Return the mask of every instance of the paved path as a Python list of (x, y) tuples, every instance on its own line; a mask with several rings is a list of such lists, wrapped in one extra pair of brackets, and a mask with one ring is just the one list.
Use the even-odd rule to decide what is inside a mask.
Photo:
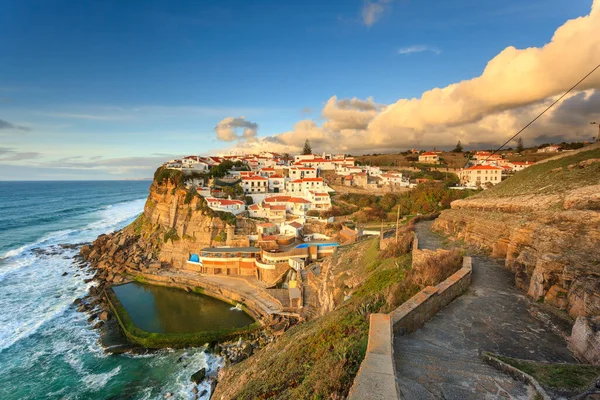
[[(409, 335), (395, 337), (394, 344), (396, 367), (402, 399), (488, 399), (505, 398), (528, 399), (530, 390), (523, 384), (501, 373), (480, 360), (480, 352), (488, 351), (511, 357), (554, 362), (576, 362), (567, 349), (564, 341), (527, 312), (531, 301), (514, 286), (514, 277), (500, 262), (486, 257), (473, 257), (472, 285), (467, 292), (443, 309), (421, 329)], [(419, 238), (419, 248), (429, 248), (434, 249), (442, 244), (443, 240), (429, 231), (432, 221), (417, 224), (416, 231)]]

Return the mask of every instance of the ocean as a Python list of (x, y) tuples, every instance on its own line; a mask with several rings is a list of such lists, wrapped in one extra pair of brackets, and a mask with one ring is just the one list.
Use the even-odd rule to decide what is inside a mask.
[[(98, 342), (99, 333), (91, 328), (87, 314), (77, 312), (72, 301), (85, 295), (89, 287), (83, 280), (89, 277), (72, 263), (79, 246), (70, 246), (92, 241), (99, 235), (123, 228), (142, 212), (150, 181), (72, 181), (68, 182), (0, 182), (0, 399), (164, 399), (194, 399), (190, 376), (202, 367), (215, 368), (218, 360), (201, 349), (165, 350), (145, 355), (107, 355)], [(209, 389), (206, 383), (196, 387), (201, 392)]]

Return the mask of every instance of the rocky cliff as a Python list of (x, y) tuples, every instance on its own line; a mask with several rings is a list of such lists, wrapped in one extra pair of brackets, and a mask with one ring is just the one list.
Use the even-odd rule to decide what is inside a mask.
[(208, 208), (203, 198), (187, 190), (175, 179), (155, 180), (150, 187), (148, 199), (145, 204), (143, 213), (131, 224), (122, 230), (108, 235), (102, 235), (90, 246), (82, 247), (82, 254), (99, 272), (99, 278), (108, 282), (122, 282), (124, 272), (131, 274), (165, 268), (183, 269), (190, 253), (198, 253), (203, 247), (227, 245), (248, 246), (247, 236), (235, 236), (236, 224), (244, 224), (244, 220), (238, 221), (230, 215), (217, 213)]
[(600, 316), (600, 149), (593, 149), (530, 167), (491, 189), (471, 198), (453, 202), (450, 210), (444, 211), (434, 224), (434, 228), (474, 246), (489, 252), (495, 257), (505, 258), (506, 267), (514, 273), (516, 285), (537, 301), (541, 301), (566, 311), (572, 318)]

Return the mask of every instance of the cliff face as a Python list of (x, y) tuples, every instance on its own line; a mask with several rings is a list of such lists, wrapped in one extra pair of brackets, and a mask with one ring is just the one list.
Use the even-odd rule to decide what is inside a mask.
[(238, 243), (231, 240), (235, 230), (228, 227), (226, 222), (217, 217), (211, 216), (209, 211), (205, 208), (203, 199), (197, 196), (189, 196), (187, 190), (175, 187), (170, 181), (160, 185), (155, 182), (151, 185), (149, 196), (144, 208), (144, 212), (140, 219), (126, 230), (150, 238), (157, 246), (158, 250), (157, 257), (159, 262), (167, 262), (175, 268), (182, 268), (188, 259), (190, 253), (196, 253), (204, 247), (225, 245), (228, 237), (230, 245), (247, 245), (247, 242)]
[(535, 300), (543, 301), (568, 312), (572, 317), (600, 315), (600, 157), (600, 150), (592, 150), (531, 167), (497, 186), (473, 198), (453, 202), (450, 210), (444, 211), (435, 223), (434, 228), (474, 246), (487, 250), (492, 256), (506, 258), (506, 267), (515, 273), (516, 284)]
[(166, 180), (161, 183), (153, 182), (142, 214), (131, 224), (121, 231), (106, 235), (102, 235), (90, 246), (84, 246), (82, 253), (100, 272), (100, 279), (109, 282), (119, 282), (123, 280), (122, 274), (126, 271), (132, 273), (149, 271), (161, 268), (174, 268), (179, 269), (184, 267), (190, 253), (198, 253), (203, 247), (228, 245), (235, 246), (248, 246), (247, 236), (235, 236), (235, 226), (229, 224), (207, 207), (205, 201), (201, 197), (189, 194), (187, 190), (178, 186), (170, 180)]

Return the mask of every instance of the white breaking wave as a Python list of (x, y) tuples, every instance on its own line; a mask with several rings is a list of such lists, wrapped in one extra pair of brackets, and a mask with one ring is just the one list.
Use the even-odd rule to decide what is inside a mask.
[[(3, 311), (0, 315), (0, 352), (37, 332), (42, 326), (65, 312), (70, 306), (74, 299), (87, 293), (88, 286), (82, 281), (87, 277), (72, 264), (72, 257), (77, 254), (77, 250), (56, 248), (57, 254), (38, 255), (31, 251), (35, 248), (47, 249), (58, 244), (73, 244), (94, 240), (98, 235), (122, 228), (143, 210), (144, 199), (116, 204), (112, 207), (93, 211), (90, 216), (96, 220), (79, 229), (70, 229), (51, 232), (35, 242), (7, 252), (2, 259), (3, 265), (0, 271), (0, 307)], [(62, 273), (67, 271), (67, 276), (63, 278)], [(80, 277), (73, 277), (78, 273)]]
[(120, 372), (121, 368), (122, 367), (118, 366), (110, 371), (105, 373), (95, 374), (89, 374), (85, 375), (82, 379), (83, 382), (86, 383), (87, 387), (93, 391), (97, 391), (103, 388), (108, 382), (111, 378), (115, 376)]

